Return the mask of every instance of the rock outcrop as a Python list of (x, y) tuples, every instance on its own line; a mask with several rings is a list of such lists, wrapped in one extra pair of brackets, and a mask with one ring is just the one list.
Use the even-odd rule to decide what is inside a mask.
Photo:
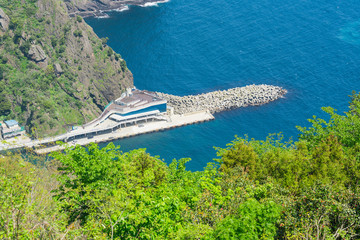
[(261, 105), (275, 100), (281, 97), (287, 93), (285, 89), (275, 86), (262, 84), (264, 85), (250, 85), (243, 87), (239, 87), (221, 91), (217, 91), (196, 95), (190, 95), (182, 97), (163, 93), (157, 92), (158, 96), (167, 100), (169, 106), (174, 107), (174, 114), (182, 114), (204, 110), (208, 110), (212, 113), (214, 113), (232, 109), (241, 107)]
[(38, 63), (38, 62), (42, 62), (46, 60), (47, 57), (44, 51), (41, 47), (42, 46), (36, 45), (31, 45), (29, 50), (28, 53), (28, 57), (32, 60)]
[(95, 16), (102, 16), (106, 15), (103, 11), (109, 11), (117, 9), (124, 9), (128, 5), (138, 5), (143, 6), (149, 3), (161, 2), (165, 2), (167, 0), (76, 0), (78, 1), (70, 0), (66, 0), (65, 2), (67, 6), (69, 12), (71, 16), (79, 15), (84, 17)]
[(57, 64), (54, 64), (54, 70), (56, 75), (59, 76), (63, 73), (63, 71), (60, 64), (59, 63), (55, 63)]
[(3, 10), (3, 9), (0, 8), (0, 33), (3, 32), (7, 31), (9, 26), (10, 20), (10, 19), (5, 13)]

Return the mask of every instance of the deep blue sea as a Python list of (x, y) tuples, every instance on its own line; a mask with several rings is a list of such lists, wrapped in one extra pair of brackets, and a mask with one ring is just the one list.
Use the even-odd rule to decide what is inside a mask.
[(286, 1), (264, 0), (218, 0), (214, 1), (202, 0), (173, 0), (151, 7), (130, 6), (129, 10), (121, 12), (109, 12), (109, 18), (98, 19), (92, 18), (85, 19), (100, 37), (109, 37), (108, 44), (125, 59), (134, 76), (134, 83), (137, 88), (163, 92), (179, 95), (196, 94), (216, 90), (261, 83), (278, 85), (287, 89), (288, 93), (285, 98), (263, 106), (243, 108), (214, 115), (216, 120), (209, 122), (117, 141), (115, 143), (125, 151), (136, 148), (145, 148), (153, 155), (158, 155), (168, 163), (174, 158), (191, 157), (192, 161), (188, 163), (188, 168), (194, 171), (203, 169), (207, 162), (217, 157), (213, 146), (222, 147), (234, 139), (234, 135), (243, 136), (247, 134), (250, 138), (265, 139), (268, 134), (282, 132), (286, 139), (297, 139), (298, 132), (295, 125), (308, 126), (307, 119), (314, 116), (327, 117), (321, 110), (321, 106), (332, 106), (340, 112), (346, 111), (352, 90), (360, 91), (360, 3), (354, 0), (316, 0), (290, 0)]

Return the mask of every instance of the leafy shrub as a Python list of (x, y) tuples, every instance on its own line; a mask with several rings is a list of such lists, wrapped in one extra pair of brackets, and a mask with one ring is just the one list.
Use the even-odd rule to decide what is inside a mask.
[(114, 53), (112, 49), (109, 47), (107, 50), (107, 54), (109, 57), (112, 56), (113, 52)]
[(73, 34), (75, 37), (79, 37), (79, 38), (83, 36), (82, 33), (82, 31), (80, 30), (75, 30), (73, 33)]
[(29, 41), (25, 41), (20, 47), (20, 49), (25, 56), (27, 56), (30, 48), (30, 43)]
[(271, 201), (266, 201), (265, 203), (261, 203), (254, 199), (250, 199), (240, 205), (236, 218), (235, 216), (230, 216), (221, 221), (216, 228), (214, 232), (214, 239), (251, 239), (255, 240), (260, 239), (274, 239), (277, 229), (276, 224), (279, 219), (280, 215), (281, 207)]
[(11, 110), (11, 104), (10, 102), (3, 93), (0, 93), (0, 115), (4, 115), (6, 116), (10, 114)]
[(108, 41), (108, 37), (104, 38), (101, 38), (101, 41), (102, 45), (106, 46), (104, 45), (106, 45)]
[(76, 18), (77, 22), (82, 22), (82, 17), (81, 16), (77, 16)]
[(121, 68), (123, 72), (127, 69), (126, 61), (124, 60), (122, 60), (120, 64)]

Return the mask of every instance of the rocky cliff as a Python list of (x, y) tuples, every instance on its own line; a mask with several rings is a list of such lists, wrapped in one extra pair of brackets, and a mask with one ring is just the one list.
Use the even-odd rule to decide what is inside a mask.
[(125, 88), (133, 85), (133, 78), (131, 72), (127, 69), (125, 61), (107, 45), (105, 39), (100, 39), (84, 21), (81, 17), (70, 17), (69, 10), (69, 3), (79, 3), (87, 1), (31, 0), (0, 0), (0, 120), (14, 118), (27, 127), (25, 129), (36, 137), (61, 133), (71, 126), (89, 121), (98, 115), (107, 103), (121, 95)]
[(9, 17), (5, 14), (3, 10), (0, 7), (0, 33), (1, 35), (8, 30), (8, 28), (10, 21)]

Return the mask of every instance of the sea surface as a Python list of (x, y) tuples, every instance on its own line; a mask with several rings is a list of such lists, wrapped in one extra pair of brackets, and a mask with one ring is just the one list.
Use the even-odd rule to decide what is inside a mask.
[(187, 164), (189, 170), (201, 170), (217, 156), (214, 147), (224, 147), (233, 140), (235, 135), (264, 140), (268, 134), (282, 132), (285, 138), (296, 140), (299, 133), (294, 126), (309, 126), (307, 120), (314, 115), (325, 118), (327, 115), (322, 112), (321, 106), (332, 106), (341, 113), (347, 110), (350, 95), (353, 90), (360, 91), (360, 5), (358, 1), (298, 0), (279, 1), (271, 0), (218, 0), (214, 1), (200, 0), (173, 0), (169, 2), (148, 7), (130, 6), (128, 10), (120, 12), (110, 12), (108, 18), (87, 18), (86, 22), (90, 24), (99, 36), (109, 38), (108, 44), (125, 59), (134, 76), (134, 83), (137, 88), (164, 92), (177, 95), (196, 94), (252, 84), (273, 84), (287, 89), (288, 93), (285, 98), (260, 107), (249, 107), (216, 114), (213, 121), (135, 137), (113, 142), (124, 151), (136, 148), (146, 148), (149, 153), (156, 155), (168, 163), (175, 158), (189, 157), (193, 160)]

